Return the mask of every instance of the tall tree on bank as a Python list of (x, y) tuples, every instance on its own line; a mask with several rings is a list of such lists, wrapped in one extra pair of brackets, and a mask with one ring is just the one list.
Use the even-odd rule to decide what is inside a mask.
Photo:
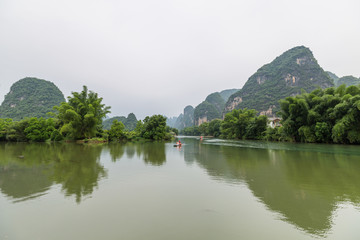
[(60, 122), (61, 127), (60, 132), (65, 136), (75, 139), (90, 138), (96, 135), (97, 129), (101, 129), (102, 120), (106, 115), (109, 111), (110, 107), (105, 105), (101, 103), (103, 99), (98, 97), (98, 94), (94, 92), (88, 90), (86, 86), (83, 86), (83, 91), (79, 93), (77, 92), (72, 92), (73, 97), (69, 96), (68, 98), (68, 102), (62, 102), (59, 106), (55, 106), (54, 109), (58, 111), (57, 116)]

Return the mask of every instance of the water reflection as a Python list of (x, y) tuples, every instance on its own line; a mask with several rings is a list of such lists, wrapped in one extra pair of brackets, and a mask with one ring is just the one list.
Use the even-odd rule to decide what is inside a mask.
[(107, 171), (100, 162), (100, 157), (103, 150), (108, 148), (112, 162), (118, 161), (125, 156), (131, 159), (136, 155), (143, 160), (145, 164), (160, 166), (166, 162), (165, 143), (156, 143), (147, 142), (143, 143), (133, 143), (121, 144), (97, 145), (65, 144), (49, 144), (41, 143), (37, 144), (21, 143), (14, 143), (0, 144), (0, 191), (15, 202), (23, 201), (39, 197), (47, 193), (47, 192), (53, 184), (60, 184), (63, 192), (65, 196), (74, 196), (77, 203), (80, 203), (84, 197), (89, 197), (98, 186), (98, 182), (103, 178), (107, 177)]
[(257, 149), (231, 146), (227, 143), (223, 144), (211, 144), (207, 144), (198, 145), (198, 151), (193, 154), (198, 164), (206, 170), (209, 175), (218, 180), (225, 181), (232, 184), (241, 182), (246, 183), (255, 196), (259, 199), (270, 209), (281, 214), (283, 220), (289, 222), (311, 234), (322, 236), (330, 230), (333, 214), (337, 207), (344, 201), (348, 201), (356, 205), (360, 204), (360, 173), (359, 148), (351, 148), (353, 155), (335, 154), (333, 148), (329, 150), (327, 145), (312, 146), (311, 152), (301, 149), (302, 145), (287, 146), (288, 150), (275, 150), (263, 148)]
[(70, 196), (74, 195), (77, 203), (80, 203), (84, 196), (91, 195), (93, 191), (98, 185), (98, 181), (102, 178), (106, 177), (107, 175), (105, 168), (100, 163), (100, 155), (103, 147), (99, 145), (93, 145), (63, 144), (61, 145), (55, 145), (52, 150), (52, 151), (56, 153), (56, 158), (53, 159), (53, 172), (51, 179), (56, 183), (62, 185), (62, 189), (66, 196)]
[(144, 161), (144, 163), (156, 166), (162, 166), (166, 161), (165, 143), (161, 142), (146, 142), (140, 143), (142, 142), (134, 143), (130, 142), (125, 144), (112, 143), (108, 145), (108, 146), (112, 161), (117, 161), (121, 159), (126, 152), (127, 158), (131, 159), (136, 155)]
[(75, 196), (76, 202), (80, 203), (83, 197), (92, 193), (97, 186), (98, 181), (106, 176), (106, 171), (100, 163), (101, 146), (82, 145), (72, 144), (28, 144), (20, 143), (14, 144), (0, 144), (0, 186), (1, 192), (11, 198), (16, 202), (38, 197), (44, 194), (49, 189), (52, 184), (56, 183), (62, 185), (62, 190), (66, 196)]

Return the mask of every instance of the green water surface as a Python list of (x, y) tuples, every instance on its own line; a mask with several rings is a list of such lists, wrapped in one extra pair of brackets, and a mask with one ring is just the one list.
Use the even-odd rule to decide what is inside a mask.
[(68, 143), (58, 144), (0, 143), (0, 239), (46, 239), (202, 239), (360, 239), (360, 146), (276, 143), (249, 141), (228, 141), (213, 139), (180, 138), (184, 144), (182, 148), (176, 148), (173, 143), (140, 143), (85, 145)]

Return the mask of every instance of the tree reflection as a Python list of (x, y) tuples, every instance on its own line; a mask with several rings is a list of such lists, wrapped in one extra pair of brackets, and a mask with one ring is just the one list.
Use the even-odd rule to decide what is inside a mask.
[(121, 159), (126, 152), (126, 157), (130, 159), (136, 155), (138, 158), (142, 158), (146, 164), (150, 164), (156, 166), (161, 166), (166, 162), (165, 143), (159, 142), (130, 142), (126, 143), (118, 144), (120, 143), (109, 144), (108, 146), (110, 150), (110, 155), (113, 162), (117, 161)]
[(106, 170), (104, 168), (100, 163), (100, 155), (102, 150), (102, 146), (96, 145), (81, 145), (71, 144), (69, 145), (61, 145), (56, 152), (58, 153), (54, 163), (54, 171), (52, 177), (55, 183), (61, 184), (66, 196), (75, 195), (76, 201), (79, 204), (84, 196), (92, 194), (94, 188), (98, 186), (98, 180), (107, 176)]
[(2, 192), (18, 201), (40, 196), (45, 193), (53, 183), (62, 184), (62, 189), (67, 196), (75, 195), (76, 202), (80, 203), (83, 197), (91, 194), (101, 178), (106, 177), (106, 171), (100, 163), (100, 155), (102, 150), (102, 146), (98, 146), (71, 144), (0, 144), (0, 188)]
[(123, 144), (115, 143), (110, 143), (108, 146), (110, 150), (111, 161), (115, 162), (121, 159), (124, 154), (125, 150), (125, 146)]
[(143, 161), (148, 164), (154, 165), (155, 166), (159, 166), (163, 165), (166, 161), (165, 147), (165, 143), (159, 142), (146, 142), (148, 143), (143, 143), (138, 145), (138, 146), (141, 150), (142, 155), (143, 157)]
[(193, 155), (199, 165), (206, 169), (208, 174), (218, 180), (234, 183), (245, 182), (255, 196), (263, 202), (269, 209), (281, 213), (284, 220), (293, 224), (309, 233), (321, 236), (325, 235), (331, 228), (333, 214), (339, 204), (343, 201), (349, 201), (356, 205), (360, 204), (360, 174), (360, 164), (358, 155), (350, 155), (322, 153), (320, 149), (316, 151), (293, 151), (245, 148), (230, 146), (203, 145), (199, 146), (199, 150)]

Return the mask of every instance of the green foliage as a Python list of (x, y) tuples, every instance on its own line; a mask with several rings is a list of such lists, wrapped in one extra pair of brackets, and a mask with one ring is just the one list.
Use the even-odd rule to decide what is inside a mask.
[(9, 129), (9, 127), (12, 123), (12, 119), (0, 119), (0, 141), (5, 141), (6, 139), (7, 134)]
[(29, 140), (27, 139), (26, 135), (25, 130), (29, 125), (29, 119), (23, 119), (25, 120), (18, 121), (14, 121), (8, 126), (6, 138), (7, 141), (21, 142), (25, 142)]
[(173, 135), (178, 135), (179, 133), (178, 129), (168, 126), (166, 126), (166, 131), (167, 133), (171, 133)]
[(331, 88), (323, 90), (318, 89), (310, 93), (303, 93), (295, 97), (289, 97), (280, 101), (283, 130), (287, 138), (297, 142), (341, 143), (345, 143), (360, 144), (360, 86), (352, 86), (348, 87), (341, 85), (337, 88)]
[(35, 78), (24, 78), (13, 84), (10, 89), (10, 92), (6, 95), (4, 100), (0, 107), (0, 118), (10, 118), (14, 120), (20, 120), (26, 117), (38, 117), (49, 118), (47, 113), (52, 111), (53, 106), (57, 105), (65, 101), (65, 99), (62, 93), (53, 83), (48, 81)]
[(3, 141), (28, 142), (26, 141), (39, 142), (43, 142), (51, 138), (52, 135), (57, 131), (55, 128), (55, 123), (54, 119), (50, 119), (38, 118), (34, 117), (32, 118), (26, 118), (22, 120), (18, 121), (13, 121), (10, 119), (0, 119), (0, 140)]
[(190, 136), (200, 136), (201, 134), (200, 129), (199, 131), (199, 126), (193, 126), (191, 127), (187, 127), (181, 130), (180, 133), (181, 135)]
[(284, 133), (284, 129), (281, 125), (280, 127), (276, 127), (274, 128), (268, 127), (266, 130), (265, 136), (264, 139), (270, 141), (289, 141), (289, 139), (287, 137), (285, 131)]
[(90, 93), (85, 85), (82, 92), (72, 92), (73, 97), (68, 97), (68, 103), (64, 102), (59, 106), (55, 106), (54, 109), (58, 111), (57, 117), (61, 123), (61, 127), (60, 132), (65, 136), (74, 139), (90, 138), (95, 136), (99, 128), (101, 128), (102, 120), (106, 115), (109, 111), (110, 107), (106, 107), (102, 102), (102, 98), (99, 98), (97, 93), (90, 91)]
[(221, 133), (221, 126), (222, 120), (218, 119), (215, 119), (211, 121), (208, 125), (208, 135), (216, 137), (220, 137)]
[(110, 129), (112, 124), (114, 120), (116, 120), (123, 123), (125, 127), (125, 129), (129, 131), (133, 131), (135, 128), (137, 123), (137, 119), (135, 115), (132, 113), (128, 114), (128, 117), (121, 116), (117, 117), (113, 117), (105, 120), (103, 122), (103, 129), (108, 130)]
[(150, 117), (148, 116), (146, 117), (143, 122), (139, 121), (135, 129), (140, 135), (140, 137), (147, 139), (154, 140), (167, 140), (172, 138), (170, 137), (172, 137), (170, 133), (166, 132), (166, 117), (165, 117), (161, 115), (154, 115)]
[(54, 142), (61, 141), (64, 139), (59, 130), (57, 129), (56, 129), (51, 133), (50, 140), (52, 141), (56, 141)]
[(108, 137), (110, 141), (119, 141), (125, 139), (126, 139), (126, 135), (124, 129), (125, 129), (125, 125), (123, 123), (116, 120), (114, 120), (112, 126), (111, 124), (111, 128), (108, 132)]
[(24, 129), (24, 133), (26, 134), (26, 138), (31, 141), (38, 142), (43, 142), (50, 138), (50, 137), (55, 130), (55, 126), (54, 119), (50, 119), (52, 118), (46, 120), (43, 118), (37, 119), (39, 118), (30, 118), (28, 122), (28, 127)]
[(208, 136), (209, 134), (209, 123), (207, 122), (203, 123), (198, 127), (200, 128), (198, 128), (202, 136), (203, 135)]
[(256, 110), (241, 109), (237, 110), (236, 109), (231, 112), (226, 114), (224, 120), (221, 125), (221, 133), (224, 138), (235, 139), (261, 139), (264, 137), (267, 125), (267, 121), (268, 121), (266, 116), (256, 116)]

